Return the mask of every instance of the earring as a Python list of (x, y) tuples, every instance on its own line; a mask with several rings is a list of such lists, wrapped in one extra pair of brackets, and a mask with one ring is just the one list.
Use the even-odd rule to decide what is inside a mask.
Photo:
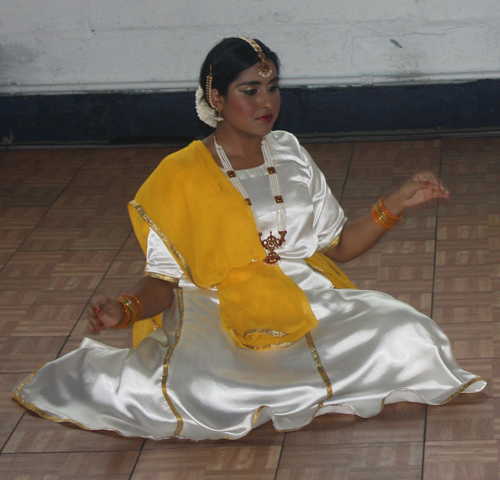
[(220, 122), (224, 120), (223, 114), (222, 113), (222, 109), (219, 107), (216, 108), (216, 113), (215, 120), (218, 122)]

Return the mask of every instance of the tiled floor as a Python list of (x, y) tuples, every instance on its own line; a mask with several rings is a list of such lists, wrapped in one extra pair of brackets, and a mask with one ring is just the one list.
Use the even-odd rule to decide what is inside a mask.
[[(253, 479), (258, 480), (487, 480), (499, 478), (500, 430), (500, 137), (360, 143), (307, 144), (350, 217), (369, 210), (372, 202), (414, 171), (427, 170), (439, 173), (453, 195), (447, 204), (432, 204), (412, 212), (371, 251), (344, 267), (358, 287), (384, 291), (410, 303), (435, 319), (452, 339), (455, 354), (463, 367), (483, 376), (490, 382), (484, 394), (461, 396), (442, 408), (410, 404), (387, 405), (381, 414), (369, 420), (340, 415), (324, 415), (300, 431), (285, 434), (275, 433), (268, 423), (240, 441), (201, 442), (167, 441), (158, 443), (84, 431), (46, 421), (28, 413), (10, 399), (10, 389), (37, 366), (75, 348), (87, 333), (82, 314), (88, 300), (98, 289), (113, 294), (122, 293), (142, 275), (143, 257), (133, 237), (125, 205), (161, 158), (172, 150), (158, 148), (0, 152), (0, 392), (0, 480), (116, 479), (149, 480)], [(99, 339), (118, 348), (130, 345), (130, 331), (105, 331)]]

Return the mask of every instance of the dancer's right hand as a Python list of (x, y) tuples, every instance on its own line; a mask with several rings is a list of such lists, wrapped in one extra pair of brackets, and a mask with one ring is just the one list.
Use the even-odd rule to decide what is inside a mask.
[(120, 324), (125, 318), (125, 313), (123, 305), (116, 300), (103, 296), (98, 296), (91, 300), (86, 310), (89, 328), (93, 333), (97, 334), (103, 328), (108, 328)]

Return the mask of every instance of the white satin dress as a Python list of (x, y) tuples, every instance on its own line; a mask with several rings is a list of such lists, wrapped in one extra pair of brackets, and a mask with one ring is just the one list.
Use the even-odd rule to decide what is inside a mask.
[[(433, 321), (410, 306), (380, 292), (345, 289), (337, 291), (325, 277), (308, 266), (303, 259), (328, 246), (339, 236), (345, 222), (344, 214), (328, 188), (324, 177), (307, 153), (292, 135), (285, 132), (274, 132), (266, 137), (275, 162), (287, 214), (287, 242), (280, 251), (282, 268), (305, 292), (319, 323), (310, 333), (291, 346), (264, 351), (255, 351), (239, 348), (221, 327), (217, 290), (200, 290), (186, 278), (158, 236), (152, 232), (148, 238), (147, 275), (180, 279), (174, 302), (164, 314), (163, 326), (148, 337), (135, 349), (116, 349), (86, 338), (77, 350), (45, 365), (14, 390), (14, 395), (24, 406), (53, 421), (69, 421), (87, 429), (116, 431), (125, 436), (139, 436), (156, 439), (177, 437), (198, 440), (242, 437), (254, 428), (270, 420), (277, 431), (291, 431), (307, 425), (317, 415), (333, 412), (370, 417), (380, 412), (384, 404), (406, 401), (439, 405), (464, 392), (477, 392), (485, 387), (484, 380), (460, 368), (453, 357), (448, 338)], [(259, 217), (264, 233), (276, 230), (274, 202), (265, 166), (237, 172)]]

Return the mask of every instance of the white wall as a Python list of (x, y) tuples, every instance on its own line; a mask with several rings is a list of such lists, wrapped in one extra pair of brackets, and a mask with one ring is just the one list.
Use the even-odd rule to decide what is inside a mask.
[(284, 85), (339, 85), (388, 84), (465, 81), (486, 78), (500, 78), (500, 0), (186, 0), (0, 0), (0, 93), (16, 93), (20, 94), (123, 90), (176, 90), (195, 87), (200, 64), (208, 50), (223, 36), (245, 35), (259, 38), (279, 54), (282, 60)]

